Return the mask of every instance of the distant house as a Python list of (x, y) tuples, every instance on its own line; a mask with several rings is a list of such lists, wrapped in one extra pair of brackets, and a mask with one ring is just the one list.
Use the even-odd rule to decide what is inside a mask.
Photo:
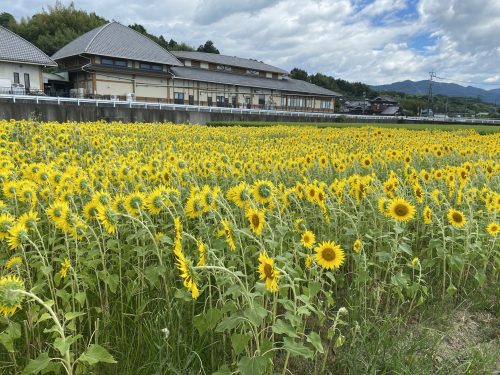
[(200, 52), (177, 52), (171, 53), (145, 36), (119, 23), (111, 22), (88, 32), (74, 40), (57, 52), (52, 57), (60, 66), (61, 70), (68, 72), (70, 82), (73, 86), (72, 94), (82, 97), (98, 97), (182, 104), (245, 108), (276, 109), (307, 111), (334, 112), (335, 98), (341, 95), (307, 82), (288, 78), (288, 71), (254, 60)]
[(54, 67), (58, 65), (49, 57), (39, 49), (29, 42), (6, 28), (0, 26), (0, 93), (31, 94), (39, 94), (43, 92), (44, 84), (42, 69), (45, 67)]
[(354, 100), (346, 101), (340, 111), (348, 114), (365, 115), (396, 116), (402, 114), (402, 110), (398, 102), (392, 98), (388, 96), (384, 95), (380, 95), (372, 98), (361, 100)]

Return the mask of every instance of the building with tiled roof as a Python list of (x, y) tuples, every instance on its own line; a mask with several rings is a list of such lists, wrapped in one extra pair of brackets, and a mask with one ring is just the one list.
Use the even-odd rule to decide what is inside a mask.
[(7, 29), (0, 26), (0, 92), (5, 93), (16, 93), (20, 94), (39, 93), (43, 90), (43, 83), (42, 68), (49, 66), (58, 66), (55, 62), (38, 48), (18, 35)]
[(61, 69), (69, 73), (69, 79), (73, 86), (73, 93), (77, 92), (87, 97), (134, 98), (135, 100), (182, 104), (250, 108), (317, 111), (330, 112), (334, 110), (334, 99), (340, 94), (309, 83), (289, 78), (286, 70), (255, 60), (209, 53), (176, 51), (171, 53), (145, 36), (114, 21), (88, 32), (68, 44), (55, 53), (52, 58), (57, 61)]

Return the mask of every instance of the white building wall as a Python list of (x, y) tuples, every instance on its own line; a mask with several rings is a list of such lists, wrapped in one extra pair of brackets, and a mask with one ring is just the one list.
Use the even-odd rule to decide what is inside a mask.
[(19, 83), (25, 86), (24, 73), (29, 74), (30, 86), (31, 90), (43, 90), (43, 81), (41, 81), (42, 70), (41, 66), (37, 65), (25, 64), (20, 63), (0, 62), (0, 87), (11, 87), (14, 82), (14, 72), (19, 73)]

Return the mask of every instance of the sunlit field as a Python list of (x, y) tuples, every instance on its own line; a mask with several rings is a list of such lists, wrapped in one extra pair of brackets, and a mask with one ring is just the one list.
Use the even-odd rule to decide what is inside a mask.
[[(498, 323), (498, 289), (500, 258), (500, 132), (482, 135), (473, 130), (411, 130), (370, 127), (337, 129), (290, 126), (257, 127), (214, 127), (161, 124), (0, 122), (0, 374), (8, 374), (268, 374), (490, 374), (498, 365), (498, 336), (487, 330)], [(474, 332), (485, 332), (482, 337), (465, 336), (457, 347), (446, 341), (458, 313), (476, 316)]]

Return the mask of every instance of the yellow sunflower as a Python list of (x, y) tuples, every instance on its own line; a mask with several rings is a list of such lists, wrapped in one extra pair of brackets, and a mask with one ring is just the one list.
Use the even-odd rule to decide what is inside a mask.
[(9, 236), (7, 237), (7, 241), (10, 249), (13, 250), (19, 248), (28, 238), (28, 230), (24, 224), (18, 222), (8, 230)]
[(5, 263), (5, 268), (9, 270), (17, 266), (19, 266), (21, 265), (23, 261), (21, 256), (12, 256), (12, 257), (8, 259)]
[(415, 207), (408, 202), (403, 198), (395, 198), (391, 200), (387, 209), (389, 216), (396, 220), (400, 221), (405, 222), (413, 218), (415, 211)]
[(432, 223), (432, 213), (431, 209), (427, 206), (426, 206), (423, 211), (423, 218), (424, 224), (428, 224), (427, 225)]
[(278, 285), (278, 280), (280, 272), (275, 268), (274, 264), (274, 260), (271, 258), (266, 256), (264, 252), (261, 252), (259, 256), (259, 268), (258, 266), (259, 279), (265, 282), (266, 289), (272, 292), (277, 292), (279, 288)]
[(59, 274), (61, 278), (65, 278), (67, 277), (67, 273), (69, 269), (71, 266), (70, 260), (67, 258), (65, 258), (63, 262), (59, 265), (61, 265), (61, 270), (60, 268)]
[(262, 211), (256, 210), (250, 207), (247, 210), (245, 215), (249, 221), (250, 227), (254, 234), (258, 236), (261, 234), (265, 224), (264, 212)]
[(487, 227), (487, 232), (492, 236), (496, 236), (500, 231), (500, 224), (496, 222), (491, 222)]
[(316, 256), (317, 261), (320, 266), (326, 269), (335, 269), (340, 267), (343, 263), (345, 258), (345, 254), (341, 247), (332, 241), (328, 241), (320, 244), (315, 248)]
[(356, 239), (353, 245), (353, 251), (357, 253), (359, 253), (363, 246), (363, 245), (360, 239)]
[(315, 235), (312, 231), (308, 230), (307, 230), (303, 232), (301, 236), (301, 242), (303, 246), (309, 249), (310, 249), (314, 246), (315, 242)]
[(252, 188), (252, 192), (255, 199), (260, 203), (264, 204), (272, 201), (273, 197), (274, 185), (270, 181), (264, 180), (258, 180), (253, 184)]
[(450, 208), (447, 215), (449, 223), (454, 227), (457, 228), (461, 228), (465, 225), (467, 221), (465, 216), (463, 212)]
[(21, 308), (21, 304), (24, 299), (24, 295), (19, 292), (25, 290), (23, 281), (16, 275), (7, 275), (0, 277), (0, 314), (2, 314), (6, 317), (13, 315), (16, 311), (16, 310)]

